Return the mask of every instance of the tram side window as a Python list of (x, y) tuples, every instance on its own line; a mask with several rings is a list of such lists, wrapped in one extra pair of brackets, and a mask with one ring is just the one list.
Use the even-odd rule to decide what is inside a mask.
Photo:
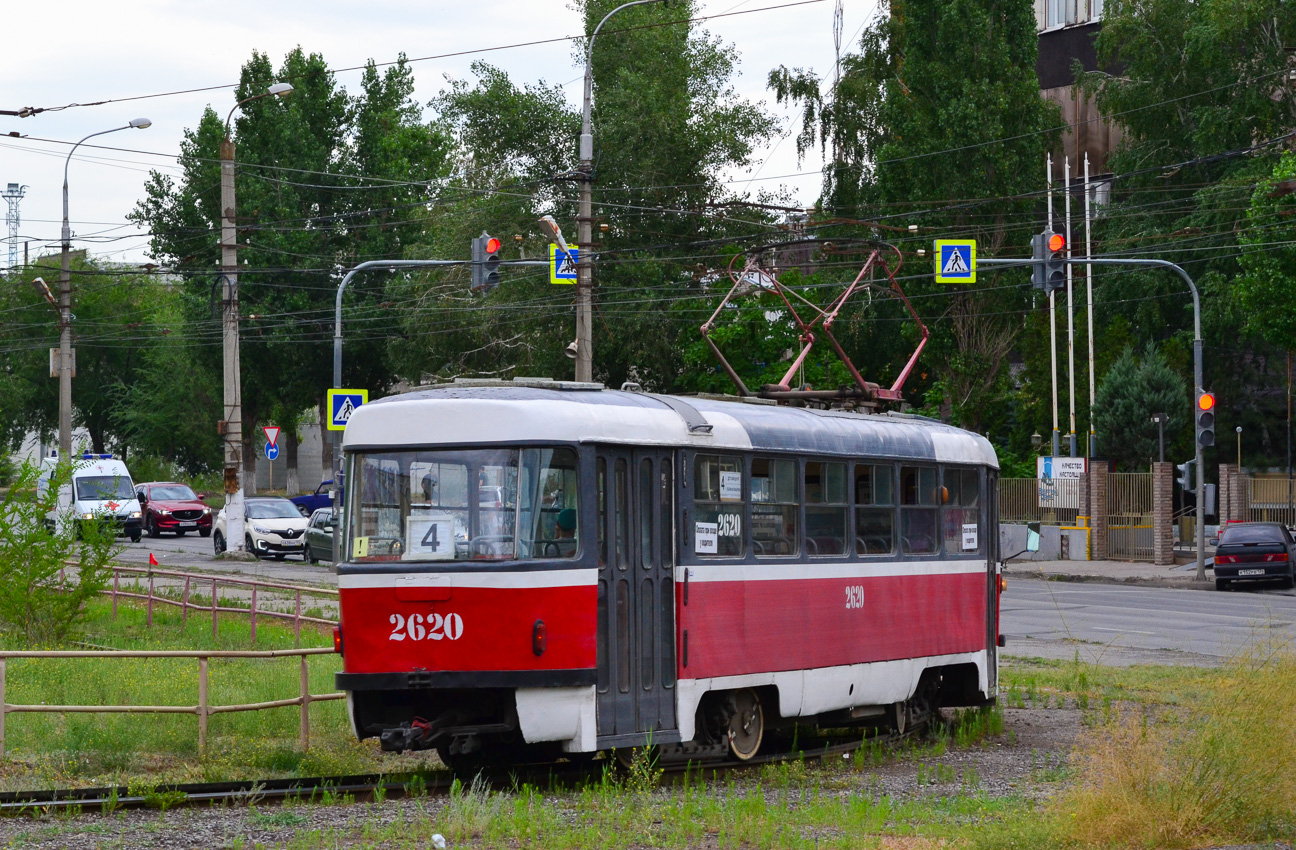
[(797, 464), (795, 460), (757, 458), (752, 461), (751, 479), (752, 527), (752, 541), (757, 556), (786, 556), (799, 554), (799, 505), (797, 495)]
[(811, 461), (805, 465), (806, 544), (809, 555), (845, 555), (846, 549), (849, 505), (847, 497), (847, 476), (845, 463), (830, 463)]
[(743, 534), (743, 520), (745, 509), (742, 475), (742, 459), (738, 457), (699, 454), (694, 459), (695, 503), (694, 551), (697, 555), (731, 557), (741, 557), (744, 551)]
[(857, 555), (889, 555), (895, 551), (895, 515), (894, 468), (889, 465), (856, 464), (854, 473), (855, 507), (855, 546)]
[(901, 495), (901, 541), (904, 554), (924, 555), (937, 554), (940, 549), (940, 542), (937, 535), (939, 507), (943, 500), (936, 467), (902, 466), (900, 473)]
[(943, 471), (943, 482), (948, 498), (943, 510), (943, 526), (946, 554), (979, 554), (985, 550), (979, 526), (981, 499), (979, 470), (975, 469), (945, 467)]

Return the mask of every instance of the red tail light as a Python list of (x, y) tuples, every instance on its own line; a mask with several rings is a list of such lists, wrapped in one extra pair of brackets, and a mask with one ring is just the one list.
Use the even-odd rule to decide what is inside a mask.
[(537, 657), (543, 654), (547, 646), (547, 628), (543, 620), (536, 620), (533, 629), (533, 652)]
[(1214, 560), (1218, 564), (1236, 563), (1237, 561), (1236, 556), (1222, 555), (1217, 555)]
[(333, 629), (333, 644), (334, 652), (340, 654), (343, 652), (343, 641), (340, 626)]
[(1266, 557), (1266, 561), (1277, 562), (1284, 562), (1289, 560), (1288, 554), (1284, 552), (1279, 554), (1273, 554)]

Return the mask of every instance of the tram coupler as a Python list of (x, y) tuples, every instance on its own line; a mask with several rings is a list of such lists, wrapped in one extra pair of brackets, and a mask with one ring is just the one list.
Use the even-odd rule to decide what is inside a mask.
[(381, 750), (392, 752), (403, 752), (409, 750), (423, 750), (433, 748), (439, 739), (444, 736), (446, 730), (435, 730), (434, 723), (416, 716), (412, 721), (401, 724), (397, 727), (384, 729), (380, 736)]

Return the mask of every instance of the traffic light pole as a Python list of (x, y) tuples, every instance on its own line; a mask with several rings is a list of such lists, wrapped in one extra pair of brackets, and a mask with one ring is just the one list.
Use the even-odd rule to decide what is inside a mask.
[[(335, 302), (335, 326), (333, 356), (333, 389), (342, 389), (342, 300), (344, 292), (356, 274), (364, 270), (379, 269), (421, 268), (456, 265), (465, 265), (463, 260), (378, 260), (363, 262), (349, 270), (338, 285)], [(341, 530), (340, 511), (342, 459), (341, 454), (341, 431), (334, 431), (332, 440), (335, 469), (332, 493), (332, 505), (335, 518), (333, 536), (333, 564), (338, 564)], [(519, 266), (549, 266), (548, 261), (503, 261), (500, 265)]]
[[(1165, 260), (1142, 258), (1107, 258), (1071, 257), (1064, 260), (1069, 264), (1112, 265), (1152, 267), (1169, 269), (1177, 273), (1188, 286), (1192, 296), (1194, 315), (1194, 337), (1193, 348), (1194, 370), (1194, 397), (1203, 390), (1203, 344), (1201, 328), (1201, 310), (1198, 290), (1190, 276), (1178, 265)], [(1205, 497), (1204, 447), (1196, 440), (1197, 507), (1196, 514), (1196, 580), (1205, 581)], [(977, 258), (977, 265), (993, 267), (1029, 266), (1034, 264), (1034, 259), (1002, 260)]]

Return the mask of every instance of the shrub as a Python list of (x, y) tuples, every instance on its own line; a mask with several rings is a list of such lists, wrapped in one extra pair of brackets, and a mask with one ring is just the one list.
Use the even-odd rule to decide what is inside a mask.
[[(37, 487), (40, 468), (28, 462), (19, 467), (8, 491), (0, 495), (0, 626), (19, 634), (28, 646), (61, 642), (82, 619), (84, 602), (104, 588), (110, 576), (110, 561), (117, 551), (115, 526), (109, 517), (99, 522), (72, 522), (70, 507), (59, 507), (58, 492), (71, 482), (72, 462), (62, 459), (53, 472), (48, 487)], [(51, 522), (62, 511), (61, 521)]]

